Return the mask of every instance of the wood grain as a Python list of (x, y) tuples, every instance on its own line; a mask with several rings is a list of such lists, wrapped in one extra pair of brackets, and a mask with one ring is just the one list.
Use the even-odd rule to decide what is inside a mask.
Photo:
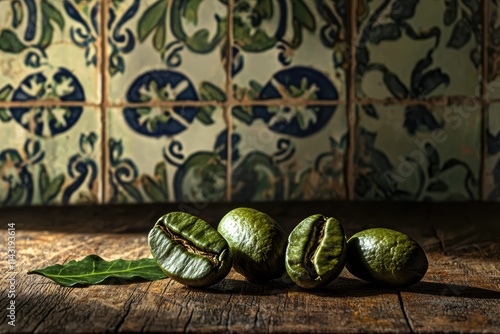
[[(497, 206), (473, 204), (456, 206), (438, 205), (323, 203), (266, 203), (256, 207), (274, 216), (289, 231), (303, 218), (313, 213), (332, 215), (340, 219), (349, 235), (368, 227), (379, 226), (394, 227), (409, 234), (422, 244), (428, 254), (430, 266), (424, 281), (402, 290), (377, 287), (354, 278), (346, 270), (330, 285), (320, 290), (304, 291), (294, 285), (286, 275), (264, 285), (251, 284), (233, 270), (221, 283), (204, 290), (187, 288), (169, 279), (153, 282), (122, 284), (117, 281), (85, 288), (63, 288), (40, 276), (26, 275), (27, 270), (81, 258), (93, 252), (108, 260), (119, 258), (130, 259), (150, 256), (147, 244), (147, 233), (161, 214), (178, 209), (178, 205), (161, 205), (92, 207), (13, 209), (1, 209), (0, 214), (2, 226), (15, 221), (17, 258), (16, 279), (16, 327), (8, 326), (4, 316), (8, 301), (5, 297), (1, 299), (2, 319), (0, 332), (75, 333), (100, 332), (190, 332), (213, 333), (240, 332), (250, 333), (361, 332), (498, 332), (500, 328), (500, 256), (496, 218)], [(197, 214), (215, 225), (235, 204), (212, 204)], [(4, 270), (1, 275), (2, 282), (6, 281), (11, 272)], [(0, 294), (6, 296), (6, 284), (2, 284)], [(6, 255), (6, 242), (0, 249)]]

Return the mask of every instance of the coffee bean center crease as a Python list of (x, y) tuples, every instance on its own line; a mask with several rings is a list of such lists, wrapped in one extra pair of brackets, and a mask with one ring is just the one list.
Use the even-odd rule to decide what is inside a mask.
[(321, 217), (322, 221), (314, 224), (314, 229), (308, 245), (308, 249), (307, 250), (306, 255), (303, 259), (303, 265), (306, 270), (311, 278), (315, 278), (319, 276), (316, 271), (314, 266), (314, 262), (319, 252), (321, 243), (324, 237), (326, 226), (327, 219)]
[(158, 227), (169, 236), (170, 239), (184, 247), (188, 252), (207, 258), (213, 265), (215, 267), (219, 266), (219, 261), (216, 254), (211, 253), (202, 251), (190, 242), (181, 236), (175, 233), (163, 225), (159, 225)]

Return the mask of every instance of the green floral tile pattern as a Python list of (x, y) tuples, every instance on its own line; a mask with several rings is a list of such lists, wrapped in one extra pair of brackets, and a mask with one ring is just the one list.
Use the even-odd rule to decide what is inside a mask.
[(345, 20), (347, 13), (345, 1), (307, 0), (286, 1), (282, 0), (265, 0), (261, 1), (237, 0), (234, 5), (233, 20), (233, 29), (234, 41), (231, 49), (233, 58), (232, 69), (234, 97), (239, 100), (295, 99), (300, 100), (346, 100), (345, 78), (347, 60), (345, 56), (346, 44), (346, 36)]
[[(423, 201), (465, 200), (500, 200), (500, 94), (500, 0), (410, 0), (357, 0), (355, 22), (349, 22), (351, 3), (343, 0), (233, 0), (232, 5), (226, 0), (0, 0), (0, 206), (41, 204), (179, 202), (194, 213), (211, 201), (309, 200), (343, 200), (352, 192), (356, 200), (400, 200)], [(348, 103), (355, 105), (356, 123), (348, 125), (346, 112)], [(487, 134), (482, 133), (482, 111), (488, 106)], [(351, 25), (357, 25), (356, 45), (350, 45)], [(347, 82), (353, 83), (355, 100), (349, 102)], [(352, 173), (355, 177), (354, 188), (350, 190), (345, 178)], [(355, 142), (348, 143), (349, 131), (355, 131)], [(349, 150), (354, 151), (354, 166), (350, 166)], [(483, 24), (489, 36), (483, 41)], [(354, 69), (354, 78), (346, 77)], [(478, 191), (484, 185), (483, 198)]]
[(355, 165), (356, 178), (355, 191), (357, 200), (399, 200), (422, 201), (459, 200), (479, 200), (479, 170), (481, 153), (481, 120), (480, 105), (469, 101), (469, 103), (443, 108), (436, 107), (431, 110), (422, 105), (405, 106), (390, 106), (362, 105), (357, 107), (358, 119), (358, 127), (356, 140)]
[(109, 2), (108, 37), (108, 59), (109, 91), (108, 101), (112, 104), (147, 102), (176, 101), (224, 101), (226, 97), (225, 92), (226, 78), (225, 65), (226, 53), (224, 47), (227, 43), (227, 7), (223, 1), (213, 0), (171, 0), (122, 0)]
[(488, 73), (489, 71), (486, 93), (487, 97), (491, 99), (500, 99), (500, 76), (499, 78), (500, 70), (500, 3), (496, 0), (488, 0), (488, 27), (487, 25), (488, 33)]
[(490, 104), (488, 115), (487, 149), (487, 156), (485, 164), (486, 170), (486, 178), (485, 182), (486, 186), (486, 200), (495, 201), (500, 201), (500, 104), (496, 103), (491, 105)]
[[(274, 114), (274, 118), (266, 119), (255, 119), (250, 122), (238, 119), (234, 123), (234, 130), (232, 136), (232, 201), (301, 200), (319, 200), (346, 199), (344, 175), (344, 160), (347, 144), (347, 128), (345, 106), (315, 106), (311, 105), (298, 107), (290, 106), (262, 107), (258, 106), (252, 109), (265, 109)], [(291, 115), (295, 117), (299, 115), (311, 115), (306, 117), (305, 130), (292, 132), (294, 121), (280, 119), (278, 115)], [(331, 115), (326, 121), (316, 122), (313, 115), (318, 113), (327, 113)], [(309, 133), (304, 131), (317, 126), (316, 131)], [(249, 108), (235, 107), (243, 112)]]
[[(91, 107), (83, 108), (78, 122), (69, 129), (50, 137), (39, 136), (34, 129), (25, 129), (11, 118), (3, 118), (0, 127), (3, 134), (0, 144), (0, 206), (22, 205), (95, 203), (101, 202), (101, 131), (99, 110)], [(26, 109), (31, 119), (38, 117), (51, 117), (50, 112), (68, 113), (70, 108), (55, 107), (51, 108), (35, 107)], [(0, 108), (0, 114), (8, 115), (10, 111)]]
[(100, 77), (97, 62), (99, 51), (98, 43), (100, 15), (98, 0), (87, 1), (75, 0), (41, 0), (9, 1), (1, 0), (0, 5), (0, 73), (0, 100), (17, 102), (47, 100), (52, 101), (75, 101), (93, 103), (100, 103), (99, 85)]
[[(224, 121), (222, 109), (215, 107), (207, 108), (211, 114), (211, 123), (201, 122), (197, 119), (189, 121), (179, 117), (171, 117), (167, 115), (185, 115), (202, 112), (200, 108), (185, 107), (167, 108), (154, 107), (134, 109), (128, 108), (112, 108), (108, 110), (108, 152), (107, 156), (108, 180), (106, 202), (111, 203), (171, 202), (178, 201), (198, 207), (204, 203), (225, 200), (227, 144), (227, 128)], [(129, 119), (135, 119), (143, 127), (131, 126)], [(167, 131), (177, 126), (180, 130), (175, 134)], [(156, 132), (146, 132), (155, 128)]]
[(356, 84), (358, 96), (379, 99), (389, 98), (404, 99), (419, 99), (440, 96), (451, 96), (460, 95), (480, 97), (478, 88), (481, 71), (481, 63), (482, 9), (480, 0), (453, 0), (445, 1), (439, 0), (417, 1), (363, 0), (358, 2), (358, 35), (356, 49)]

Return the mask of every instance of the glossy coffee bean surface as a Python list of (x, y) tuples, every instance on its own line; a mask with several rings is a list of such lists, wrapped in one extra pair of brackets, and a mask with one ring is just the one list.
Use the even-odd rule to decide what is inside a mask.
[(202, 219), (183, 212), (172, 212), (161, 217), (149, 233), (148, 240), (151, 253), (167, 276), (185, 285), (195, 287), (204, 287), (212, 285), (223, 279), (230, 271), (232, 264), (232, 258), (229, 246), (225, 239), (212, 227)]
[(343, 227), (335, 218), (328, 218), (320, 214), (316, 214), (305, 219), (296, 226), (289, 236), (286, 254), (286, 269), (288, 274), (293, 281), (302, 288), (311, 289), (327, 285), (333, 281), (340, 273), (344, 267), (346, 259), (346, 239)]

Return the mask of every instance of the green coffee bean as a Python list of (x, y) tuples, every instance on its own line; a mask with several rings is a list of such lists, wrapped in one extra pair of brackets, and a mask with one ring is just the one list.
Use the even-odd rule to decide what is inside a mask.
[(380, 228), (373, 228), (356, 233), (350, 238), (347, 244), (347, 260), (346, 267), (354, 276), (367, 281), (384, 285), (397, 286), (405, 286), (414, 284), (421, 280), (425, 274), (428, 268), (428, 262), (424, 251), (418, 243), (405, 234), (390, 229)]
[(275, 220), (266, 214), (254, 209), (246, 208), (237, 208), (226, 214), (219, 223), (218, 230), (227, 241), (231, 249), (233, 257), (233, 266), (235, 270), (251, 281), (264, 281), (280, 277), (284, 272), (284, 261), (286, 245), (286, 237), (283, 229)]
[(225, 239), (205, 221), (201, 219), (183, 212), (170, 212), (159, 219), (149, 234), (148, 240), (151, 253), (167, 276), (185, 285), (195, 287), (204, 287), (212, 285), (220, 281), (229, 273), (232, 263), (232, 258), (229, 246)]
[(305, 219), (296, 226), (289, 236), (286, 254), (286, 270), (291, 279), (298, 285), (303, 288), (310, 289), (324, 286), (332, 282), (340, 273), (345, 265), (346, 255), (346, 237), (342, 226), (335, 218), (327, 218), (320, 214), (316, 214)]

